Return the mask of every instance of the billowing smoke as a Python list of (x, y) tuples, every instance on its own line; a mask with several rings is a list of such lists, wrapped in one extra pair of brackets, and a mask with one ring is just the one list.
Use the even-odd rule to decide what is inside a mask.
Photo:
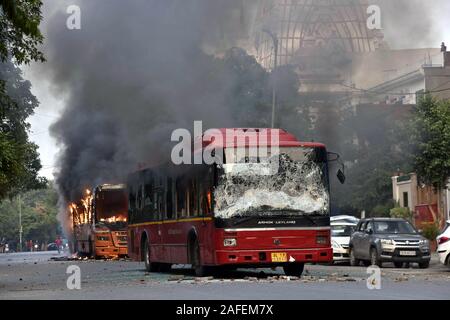
[[(240, 3), (235, 1), (193, 1), (171, 0), (125, 2), (118, 0), (104, 1), (72, 0), (46, 3), (52, 7), (52, 14), (46, 17), (46, 56), (49, 62), (44, 67), (54, 83), (69, 96), (62, 118), (53, 125), (52, 132), (61, 144), (60, 170), (57, 183), (66, 199), (76, 198), (84, 186), (91, 186), (97, 183), (122, 179), (141, 162), (166, 155), (164, 148), (170, 141), (170, 133), (174, 128), (183, 127), (190, 128), (194, 120), (204, 120), (204, 126), (229, 125), (232, 118), (223, 104), (228, 82), (214, 74), (213, 57), (206, 55), (202, 49), (210, 39), (219, 39), (223, 19)], [(67, 30), (65, 9), (73, 3), (81, 8), (81, 30)]]
[[(63, 208), (68, 201), (78, 199), (83, 189), (102, 183), (123, 181), (129, 173), (137, 168), (139, 163), (165, 160), (170, 154), (170, 137), (174, 128), (191, 128), (194, 120), (202, 120), (204, 129), (215, 126), (221, 127), (233, 125), (233, 117), (225, 104), (230, 82), (225, 75), (217, 74), (210, 48), (220, 48), (226, 42), (230, 47), (247, 20), (242, 15), (242, 0), (221, 0), (217, 1), (201, 0), (137, 0), (125, 2), (121, 0), (98, 1), (86, 0), (50, 0), (45, 2), (43, 31), (46, 37), (44, 50), (48, 62), (38, 69), (42, 76), (48, 78), (67, 99), (61, 118), (52, 126), (51, 131), (62, 149), (59, 158), (57, 180)], [(81, 10), (81, 30), (70, 30), (66, 27), (67, 7), (77, 5)]]

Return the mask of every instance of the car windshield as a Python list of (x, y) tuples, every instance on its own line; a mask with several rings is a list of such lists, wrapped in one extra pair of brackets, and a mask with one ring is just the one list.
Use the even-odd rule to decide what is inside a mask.
[(373, 222), (374, 228), (374, 233), (387, 234), (413, 234), (417, 233), (415, 229), (413, 228), (411, 224), (406, 221), (375, 221)]
[(349, 237), (354, 232), (355, 228), (355, 226), (351, 225), (332, 225), (331, 228), (331, 236), (334, 237)]
[(225, 149), (225, 163), (220, 169), (218, 183), (214, 193), (215, 199), (215, 216), (222, 218), (260, 216), (324, 215), (329, 213), (329, 196), (327, 164), (326, 152), (324, 148), (281, 147), (278, 153), (269, 155), (265, 158), (258, 156), (249, 148), (241, 151), (229, 148)]

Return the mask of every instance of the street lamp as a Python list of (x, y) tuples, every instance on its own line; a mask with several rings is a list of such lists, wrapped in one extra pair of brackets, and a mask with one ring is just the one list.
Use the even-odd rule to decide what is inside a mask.
[(269, 30), (265, 29), (261, 30), (270, 36), (273, 42), (274, 48), (274, 64), (273, 71), (272, 71), (274, 76), (273, 77), (272, 106), (271, 128), (274, 128), (275, 115), (276, 99), (276, 80), (275, 71), (277, 67), (278, 44), (278, 39), (276, 35)]

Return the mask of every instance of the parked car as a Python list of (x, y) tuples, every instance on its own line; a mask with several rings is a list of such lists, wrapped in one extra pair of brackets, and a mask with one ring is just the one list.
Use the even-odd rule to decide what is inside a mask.
[(50, 251), (56, 251), (58, 250), (58, 246), (54, 243), (51, 243), (47, 245), (47, 250)]
[(420, 268), (428, 268), (431, 257), (429, 241), (422, 236), (408, 221), (400, 218), (369, 218), (360, 220), (350, 240), (350, 264), (354, 266), (358, 265), (362, 261), (367, 265), (371, 264), (382, 267), (383, 262), (393, 262), (396, 268), (400, 268), (405, 263), (418, 263)]
[(354, 223), (355, 225), (359, 222), (359, 218), (353, 216), (347, 215), (337, 215), (339, 216), (334, 216), (330, 217), (330, 221), (331, 223), (336, 222), (343, 222)]
[(354, 231), (356, 227), (357, 223), (353, 222), (343, 222), (340, 220), (335, 222), (331, 222), (331, 240), (333, 251), (333, 262), (349, 262), (349, 244), (351, 235)]
[(450, 220), (448, 220), (444, 229), (441, 234), (437, 237), (437, 245), (438, 243), (437, 251), (439, 255), (440, 262), (446, 265), (450, 266)]

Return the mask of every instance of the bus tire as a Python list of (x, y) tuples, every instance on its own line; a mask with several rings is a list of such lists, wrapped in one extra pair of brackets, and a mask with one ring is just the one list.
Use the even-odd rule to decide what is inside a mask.
[(166, 272), (170, 272), (171, 270), (172, 264), (168, 263), (160, 263), (159, 266), (159, 271), (164, 273)]
[(194, 241), (192, 251), (192, 259), (191, 263), (194, 270), (195, 275), (198, 277), (203, 277), (207, 275), (207, 267), (203, 265), (202, 265), (200, 252), (200, 248), (197, 237)]
[(146, 271), (149, 272), (156, 272), (157, 270), (156, 264), (151, 262), (150, 257), (150, 247), (148, 242), (146, 239), (143, 244), (143, 254), (145, 266)]
[(304, 263), (290, 263), (288, 264), (283, 266), (283, 269), (286, 276), (290, 276), (301, 277), (302, 274), (304, 269)]
[(89, 242), (88, 249), (89, 247), (88, 251), (89, 249), (88, 256), (90, 258), (97, 259), (97, 256), (96, 256), (92, 239), (89, 239)]

